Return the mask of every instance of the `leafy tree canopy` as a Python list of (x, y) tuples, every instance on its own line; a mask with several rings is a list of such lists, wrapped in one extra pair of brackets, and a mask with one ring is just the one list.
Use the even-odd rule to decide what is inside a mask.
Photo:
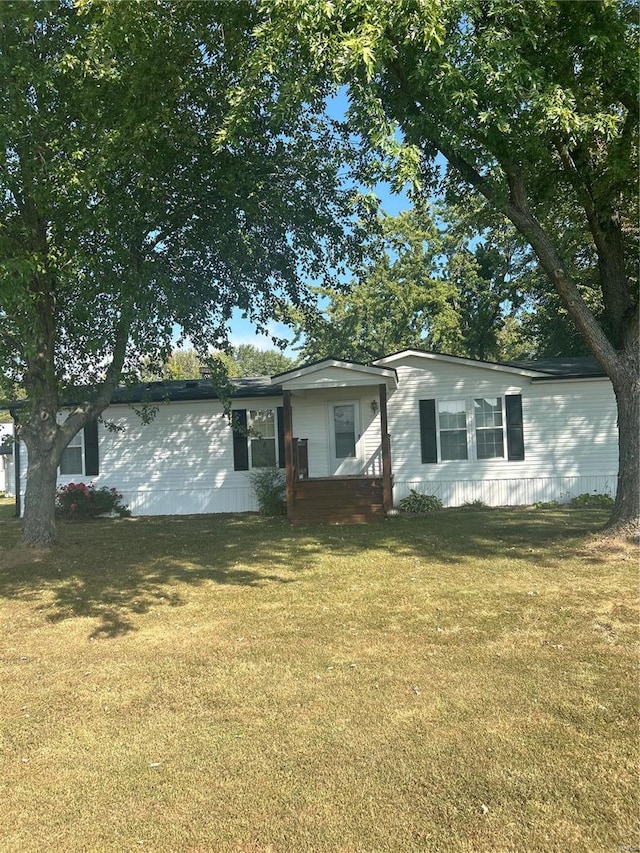
[[(225, 351), (216, 352), (213, 357), (222, 366), (229, 377), (271, 376), (285, 371), (294, 366), (295, 361), (276, 349), (263, 349), (251, 344), (242, 344)], [(200, 357), (194, 349), (174, 349), (164, 365), (155, 368), (150, 360), (145, 360), (139, 373), (139, 378), (146, 381), (159, 380), (199, 379), (210, 371), (210, 360)]]
[[(318, 298), (326, 306), (316, 318), (297, 317), (296, 329), (303, 344), (301, 349), (303, 360), (311, 360), (333, 356), (368, 362), (404, 348), (414, 347), (487, 360), (513, 358), (527, 353), (524, 340), (515, 338), (513, 328), (520, 325), (514, 314), (524, 298), (513, 275), (507, 284), (520, 243), (513, 229), (497, 228), (484, 234), (482, 240), (466, 227), (463, 219), (453, 207), (439, 208), (437, 216), (422, 208), (415, 208), (396, 217), (383, 217), (380, 222), (380, 236), (375, 259), (366, 266), (359, 279), (347, 288), (318, 289)], [(502, 335), (510, 317), (510, 335)]]
[[(339, 173), (346, 138), (314, 119), (313, 103), (290, 110), (273, 79), (231, 134), (221, 132), (244, 64), (256, 46), (254, 31), (260, 20), (255, 3), (202, 3), (36, 2), (0, 3), (0, 373), (26, 390), (30, 403), (20, 412), (21, 434), (30, 452), (24, 530), (26, 541), (44, 543), (54, 538), (53, 499), (57, 461), (71, 437), (106, 406), (114, 385), (147, 354), (159, 358), (169, 347), (175, 325), (203, 349), (224, 346), (231, 311), (238, 306), (263, 329), (283, 301), (304, 301), (304, 280), (323, 280), (356, 245), (354, 193), (342, 187)], [(60, 400), (81, 383), (95, 386), (91, 397), (82, 396), (64, 426), (55, 423)]]
[(296, 360), (289, 357), (279, 350), (275, 349), (262, 349), (252, 344), (242, 344), (231, 348), (230, 352), (220, 355), (227, 368), (230, 377), (270, 376), (285, 372), (295, 366)]

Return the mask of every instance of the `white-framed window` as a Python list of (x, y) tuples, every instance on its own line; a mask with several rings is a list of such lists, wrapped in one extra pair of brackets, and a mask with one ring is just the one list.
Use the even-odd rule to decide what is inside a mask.
[(59, 471), (61, 476), (69, 476), (84, 475), (84, 467), (83, 463), (84, 457), (83, 431), (81, 429), (71, 440), (66, 448), (62, 452)]
[(440, 451), (440, 459), (445, 460), (465, 460), (469, 458), (468, 451), (467, 422), (467, 405), (465, 400), (438, 401), (438, 419)]
[(422, 464), (435, 464), (445, 461), (465, 460), (476, 461), (507, 460), (511, 462), (525, 461), (525, 441), (523, 417), (522, 394), (515, 393), (502, 396), (489, 396), (452, 399), (419, 399), (420, 448)]
[(265, 409), (263, 410), (250, 410), (248, 419), (249, 435), (249, 464), (251, 468), (272, 467), (277, 466), (277, 452), (276, 413), (274, 409)]
[(474, 398), (473, 403), (476, 455), (478, 460), (501, 458), (505, 458), (504, 401), (502, 397), (484, 397), (482, 398)]
[(476, 397), (463, 399), (437, 400), (438, 445), (438, 458), (443, 461), (460, 460), (486, 460), (506, 458), (504, 402), (504, 397)]

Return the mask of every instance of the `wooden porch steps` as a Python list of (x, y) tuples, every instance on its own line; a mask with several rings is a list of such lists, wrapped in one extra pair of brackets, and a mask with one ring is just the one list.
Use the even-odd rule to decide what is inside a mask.
[(385, 516), (383, 501), (383, 482), (381, 477), (333, 477), (329, 478), (307, 479), (297, 480), (294, 486), (293, 503), (289, 515), (290, 521), (295, 524), (324, 523), (370, 523), (384, 520)]

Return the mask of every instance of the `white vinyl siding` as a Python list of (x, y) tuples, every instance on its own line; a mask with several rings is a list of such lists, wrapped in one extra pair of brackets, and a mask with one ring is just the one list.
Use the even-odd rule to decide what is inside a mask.
[[(611, 383), (604, 379), (531, 382), (531, 378), (470, 365), (439, 362), (410, 357), (394, 363), (398, 373), (398, 389), (389, 396), (389, 424), (395, 504), (409, 493), (410, 488), (438, 495), (447, 506), (460, 505), (468, 501), (482, 500), (489, 505), (520, 505), (542, 500), (567, 501), (577, 494), (595, 491), (615, 495), (618, 464), (616, 409)], [(505, 456), (483, 459), (476, 456), (477, 432), (474, 417), (467, 433), (470, 451), (468, 459), (440, 460), (436, 465), (421, 464), (419, 401), (429, 399), (440, 401), (465, 400), (475, 408), (475, 400), (500, 398), (503, 407), (506, 395), (521, 394), (525, 456), (523, 461), (508, 460)], [(502, 409), (502, 430), (506, 434), (506, 420)]]
[[(89, 479), (98, 487), (117, 487), (134, 515), (169, 515), (257, 511), (258, 507), (246, 471), (233, 471), (233, 432), (218, 400), (160, 403), (157, 413), (150, 423), (144, 424), (132, 409), (125, 405), (110, 406), (103, 414), (104, 419), (125, 431), (99, 430), (100, 474)], [(273, 397), (237, 401), (249, 410), (273, 409), (282, 404), (281, 397)], [(21, 492), (23, 496), (26, 483), (27, 453), (21, 442)], [(65, 483), (74, 477), (61, 475), (60, 482)]]
[[(439, 496), (448, 507), (479, 499), (490, 505), (529, 504), (541, 499), (565, 501), (584, 492), (615, 493), (618, 462), (615, 400), (609, 380), (588, 380), (532, 382), (530, 377), (472, 365), (409, 357), (394, 362), (399, 381), (397, 390), (389, 393), (388, 411), (395, 504), (413, 488)], [(134, 514), (147, 515), (251, 511), (257, 508), (247, 471), (234, 471), (233, 433), (218, 401), (160, 403), (155, 418), (146, 426), (127, 405), (111, 406), (104, 414), (104, 419), (124, 428), (124, 432), (99, 431), (100, 474), (90, 479), (98, 486), (117, 487)], [(331, 405), (355, 401), (358, 407), (363, 475), (380, 475), (380, 415), (371, 405), (378, 397), (378, 385), (355, 387), (346, 383), (341, 387), (299, 388), (292, 393), (293, 435), (308, 440), (310, 477), (330, 476)], [(421, 462), (419, 401), (466, 401), (468, 457), (426, 465)], [(505, 396), (521, 394), (525, 460), (508, 460), (505, 455), (481, 459), (483, 453), (500, 453), (500, 429), (506, 442)], [(252, 412), (277, 409), (283, 399), (274, 396), (234, 400), (234, 406)], [(27, 466), (26, 451), (21, 443), (21, 491), (23, 495)], [(261, 431), (262, 440), (274, 442), (277, 457), (277, 438)], [(79, 475), (61, 475), (61, 482), (68, 482)], [(501, 425), (497, 410), (497, 399), (501, 405)]]
[(368, 476), (380, 475), (381, 471), (381, 432), (379, 412), (373, 413), (372, 402), (378, 398), (378, 386), (361, 389), (356, 398), (353, 388), (324, 389), (305, 393), (306, 396), (292, 395), (292, 408), (293, 436), (308, 440), (309, 477), (326, 477), (331, 475), (332, 439), (333, 434), (331, 424), (332, 406), (355, 401), (358, 411), (362, 465), (362, 474)]

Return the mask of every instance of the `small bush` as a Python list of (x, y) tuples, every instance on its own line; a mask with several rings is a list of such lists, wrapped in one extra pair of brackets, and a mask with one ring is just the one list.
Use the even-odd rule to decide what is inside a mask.
[(576, 507), (589, 508), (593, 507), (598, 508), (608, 508), (614, 505), (614, 500), (609, 494), (598, 494), (584, 493), (572, 498), (571, 502), (571, 506)]
[(553, 509), (558, 508), (562, 505), (558, 501), (554, 500), (549, 501), (538, 501), (533, 503), (533, 508), (538, 509)]
[(461, 509), (474, 510), (487, 510), (492, 509), (485, 502), (480, 499), (474, 499), (476, 500), (464, 502), (461, 507)]
[(56, 511), (59, 516), (71, 520), (87, 520), (106, 514), (114, 514), (120, 517), (127, 517), (131, 515), (127, 506), (122, 503), (123, 495), (119, 493), (117, 489), (104, 487), (96, 489), (93, 484), (71, 483), (59, 488), (56, 493)]
[(410, 489), (410, 494), (399, 502), (398, 506), (402, 511), (412, 513), (423, 513), (430, 512), (441, 509), (443, 506), (442, 501), (436, 496), (418, 492), (414, 489)]
[(248, 476), (255, 494), (260, 514), (267, 516), (278, 516), (286, 513), (286, 486), (284, 472), (276, 467), (255, 468)]

